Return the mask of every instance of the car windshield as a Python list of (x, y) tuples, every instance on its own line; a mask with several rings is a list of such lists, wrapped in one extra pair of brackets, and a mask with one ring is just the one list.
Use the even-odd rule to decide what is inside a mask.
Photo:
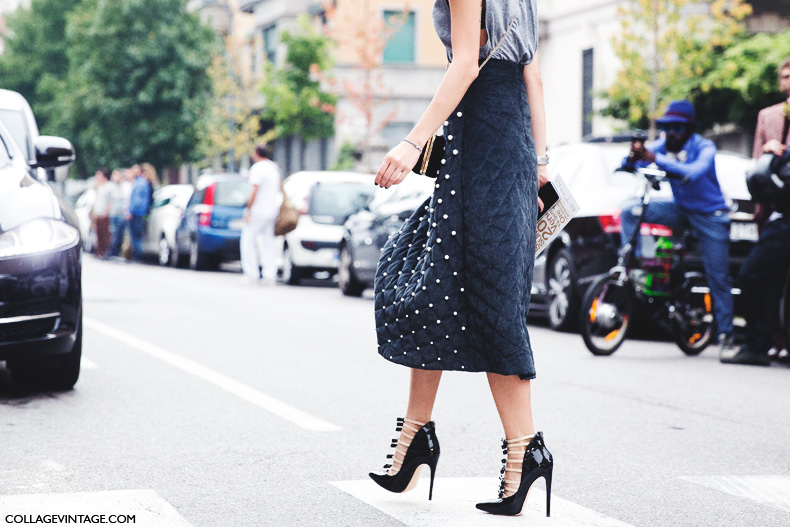
[(244, 180), (237, 181), (217, 181), (214, 199), (215, 206), (239, 207), (245, 207), (249, 199), (251, 189), (249, 183)]
[(17, 111), (4, 109), (0, 109), (0, 119), (5, 125), (18, 145), (26, 154), (33, 151), (33, 146), (31, 143), (31, 139), (25, 119), (24, 115), (21, 111)]
[(336, 218), (333, 223), (340, 224), (350, 215), (365, 206), (375, 189), (373, 185), (357, 183), (325, 182), (315, 183), (312, 193), (309, 212), (311, 216)]

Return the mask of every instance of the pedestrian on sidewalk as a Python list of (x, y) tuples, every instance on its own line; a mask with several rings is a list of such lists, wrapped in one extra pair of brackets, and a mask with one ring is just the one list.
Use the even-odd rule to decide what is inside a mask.
[(108, 168), (101, 166), (95, 174), (95, 199), (91, 211), (91, 216), (95, 229), (97, 241), (95, 249), (95, 255), (102, 259), (107, 258), (110, 246), (110, 215), (112, 207), (113, 197), (113, 190), (114, 184), (109, 180), (110, 174)]
[[(766, 366), (771, 365), (768, 353), (776, 342), (786, 345), (780, 335), (776, 335), (779, 322), (780, 300), (784, 282), (790, 268), (790, 203), (782, 192), (776, 192), (774, 199), (761, 199), (756, 195), (755, 220), (760, 228), (760, 237), (739, 270), (738, 283), (742, 291), (742, 304), (747, 325), (744, 345), (734, 354), (720, 356), (721, 363)], [(781, 103), (764, 109), (759, 113), (752, 157), (773, 156), (772, 166), (768, 165), (767, 181), (770, 181), (771, 173), (780, 172), (787, 163), (786, 151), (790, 126), (790, 57), (778, 67), (779, 88), (787, 99)]]
[[(283, 199), (281, 188), (281, 175), (277, 166), (272, 160), (272, 153), (269, 145), (258, 145), (252, 153), (253, 164), (249, 171), (249, 181), (251, 185), (251, 194), (244, 212), (244, 221), (241, 232), (240, 247), (242, 270), (245, 277), (250, 280), (257, 281), (263, 278), (263, 284), (270, 285), (275, 283), (277, 275), (276, 254), (274, 227)], [(258, 237), (261, 241), (261, 253), (258, 252)]]
[(531, 406), (531, 381), (536, 375), (526, 318), (529, 309), (539, 207), (538, 188), (548, 181), (543, 90), (537, 54), (538, 32), (536, 0), (479, 2), (460, 0), (436, 2), (433, 9), (434, 25), (451, 61), (431, 103), (410, 133), (384, 157), (374, 182), (387, 189), (403, 181), (409, 175), (430, 136), (442, 125), (446, 145), (433, 194), (384, 245), (375, 280), (375, 317), (380, 356), (412, 369), (406, 418), (398, 418), (396, 448), (382, 474), (370, 473), (375, 482), (391, 492), (407, 491), (418, 466), (426, 464), (431, 468), (431, 497), (434, 471), (440, 452), (432, 411), (442, 371), (485, 372), (506, 436), (499, 499), (477, 504), (477, 508), (496, 515), (520, 515), (533, 482), (544, 476), (549, 498), (554, 460), (545, 445), (542, 433), (535, 431)]
[(152, 196), (152, 186), (142, 169), (140, 165), (134, 165), (133, 169), (135, 177), (132, 188), (129, 207), (129, 218), (130, 224), (132, 252), (132, 259), (139, 262), (142, 258), (142, 243), (145, 227), (145, 218), (149, 212)]
[(114, 257), (119, 257), (123, 248), (124, 238), (129, 227), (129, 219), (130, 221), (129, 209), (134, 173), (131, 167), (123, 170), (118, 170), (113, 173), (113, 178), (118, 177), (115, 199), (113, 204), (112, 241), (110, 255)]

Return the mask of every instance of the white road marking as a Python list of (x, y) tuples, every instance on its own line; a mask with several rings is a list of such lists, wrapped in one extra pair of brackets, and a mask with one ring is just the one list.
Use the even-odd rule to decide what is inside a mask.
[(790, 476), (699, 476), (695, 477), (685, 477), (681, 479), (736, 496), (749, 499), (784, 511), (790, 511)]
[(104, 334), (140, 351), (210, 383), (224, 390), (264, 409), (302, 428), (313, 431), (332, 432), (343, 430), (340, 427), (304, 412), (255, 389), (198, 363), (105, 324), (85, 317), (84, 322), (87, 328)]
[(96, 369), (99, 367), (94, 362), (82, 356), (81, 361), (81, 369)]
[(427, 500), (429, 480), (423, 477), (413, 491), (400, 494), (387, 492), (371, 481), (344, 481), (331, 483), (336, 487), (409, 526), (454, 527), (518, 526), (585, 527), (628, 527), (632, 526), (561, 498), (552, 493), (552, 518), (546, 518), (546, 497), (541, 481), (532, 489), (523, 515), (518, 517), (505, 517), (491, 515), (475, 509), (475, 502), (495, 498), (498, 487), (498, 478), (436, 478), (432, 502)]
[(34, 519), (40, 515), (81, 515), (85, 516), (104, 515), (135, 515), (135, 522), (126, 522), (149, 527), (191, 527), (189, 523), (181, 517), (177, 511), (153, 490), (125, 490), (121, 491), (86, 492), (55, 494), (35, 494), (0, 496), (0, 525), (8, 525), (5, 521), (6, 515), (29, 515)]

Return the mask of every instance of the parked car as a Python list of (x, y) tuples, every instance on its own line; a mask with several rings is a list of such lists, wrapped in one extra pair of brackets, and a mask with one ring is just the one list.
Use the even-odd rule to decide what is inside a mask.
[(288, 198), (302, 212), (297, 228), (285, 236), (282, 261), (282, 278), (285, 283), (296, 284), (302, 279), (321, 271), (337, 274), (339, 257), (338, 251), (344, 232), (344, 225), (349, 216), (363, 208), (375, 191), (374, 175), (343, 172), (317, 171), (319, 172), (298, 172), (285, 179), (284, 186)]
[(340, 245), (338, 277), (339, 287), (345, 296), (359, 296), (368, 288), (372, 287), (381, 251), (387, 240), (433, 192), (436, 180), (420, 175), (412, 174), (400, 184), (389, 189), (379, 189), (368, 206), (350, 217), (345, 225), (345, 232)]
[(81, 235), (82, 245), (83, 252), (92, 253), (96, 243), (96, 235), (90, 215), (95, 200), (96, 192), (94, 188), (89, 188), (82, 193), (77, 199), (74, 205), (74, 210), (79, 221), (79, 227)]
[[(36, 164), (36, 142), (39, 136), (39, 131), (35, 117), (30, 106), (23, 96), (15, 91), (0, 89), (0, 121), (2, 121), (30, 164)], [(37, 177), (42, 181), (63, 182), (68, 174), (68, 166), (45, 169), (41, 167), (36, 169)]]
[(80, 237), (78, 220), (72, 208), (46, 184), (38, 179), (37, 170), (68, 166), (74, 159), (74, 149), (66, 139), (38, 135), (33, 144), (35, 159), (31, 162), (28, 152), (20, 147), (5, 124), (6, 117), (0, 115), (0, 361), (5, 361), (15, 384), (44, 387), (50, 389), (70, 389), (79, 378), (82, 343), (82, 307)]
[(194, 186), (186, 184), (165, 185), (154, 192), (151, 207), (147, 220), (143, 242), (143, 253), (149, 255), (156, 255), (159, 264), (165, 266), (175, 264), (176, 231), (183, 217), (190, 199), (194, 191)]
[(187, 265), (194, 270), (216, 269), (221, 262), (240, 259), (239, 243), (244, 209), (248, 201), (251, 190), (248, 181), (237, 174), (208, 174), (199, 177), (194, 192), (188, 202), (175, 234), (173, 261), (179, 267)]
[[(553, 329), (566, 330), (574, 328), (578, 318), (579, 303), (587, 287), (594, 278), (606, 272), (616, 263), (620, 240), (620, 208), (626, 200), (637, 195), (644, 184), (643, 178), (624, 172), (616, 172), (631, 146), (626, 142), (570, 144), (550, 151), (551, 163), (549, 167), (551, 175), (561, 174), (581, 207), (580, 211), (561, 234), (536, 260), (533, 281), (532, 300), (530, 313), (547, 316), (549, 324)], [(753, 207), (745, 182), (745, 173), (751, 161), (737, 154), (719, 151), (716, 158), (717, 173), (723, 193), (732, 203), (731, 254), (732, 274), (736, 275), (741, 263), (757, 238), (756, 226), (753, 221)], [(702, 269), (701, 256), (693, 251), (685, 261), (690, 267)], [(672, 198), (671, 190), (667, 182), (654, 196)]]

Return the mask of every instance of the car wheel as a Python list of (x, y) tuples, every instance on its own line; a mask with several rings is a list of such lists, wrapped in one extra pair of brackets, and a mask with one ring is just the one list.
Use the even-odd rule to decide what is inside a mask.
[(361, 296), (365, 289), (365, 285), (358, 280), (355, 276), (352, 267), (353, 262), (350, 251), (344, 242), (340, 249), (338, 272), (338, 278), (339, 286), (343, 295), (357, 297)]
[(579, 299), (575, 289), (575, 268), (573, 264), (571, 253), (567, 248), (562, 248), (552, 257), (547, 269), (548, 285), (548, 319), (550, 327), (557, 331), (569, 331), (574, 329), (578, 323)]
[(171, 264), (171, 260), (173, 259), (173, 252), (165, 236), (163, 234), (159, 241), (158, 260), (159, 264), (163, 266), (167, 266)]
[(27, 388), (39, 388), (53, 390), (71, 390), (79, 378), (81, 363), (82, 341), (82, 321), (80, 320), (76, 335), (74, 346), (70, 352), (64, 355), (60, 363), (55, 366), (39, 367), (29, 364), (10, 364), (13, 384)]
[(205, 253), (200, 250), (199, 243), (196, 239), (192, 239), (190, 243), (189, 262), (190, 269), (195, 270), (207, 270), (213, 267), (211, 258)]
[(297, 285), (301, 280), (303, 272), (302, 268), (294, 265), (289, 249), (286, 245), (283, 252), (283, 260), (282, 281), (287, 284), (292, 285)]
[(176, 237), (176, 242), (174, 247), (172, 248), (171, 265), (176, 268), (186, 268), (188, 264), (188, 260), (187, 255), (182, 252), (179, 248), (178, 240)]

